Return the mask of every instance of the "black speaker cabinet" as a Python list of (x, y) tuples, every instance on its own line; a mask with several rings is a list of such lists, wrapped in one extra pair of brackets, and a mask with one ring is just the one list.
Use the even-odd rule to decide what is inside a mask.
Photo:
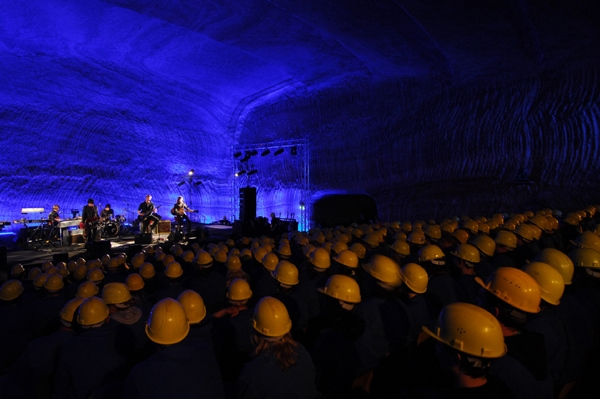
[(240, 220), (243, 222), (247, 222), (256, 219), (256, 199), (257, 191), (256, 187), (244, 187), (239, 189), (240, 209)]
[(152, 242), (152, 233), (149, 233), (145, 234), (140, 234), (140, 235), (135, 237), (135, 244), (151, 244)]
[(7, 247), (0, 245), (0, 270), (5, 270), (3, 271), (9, 272), (7, 258)]

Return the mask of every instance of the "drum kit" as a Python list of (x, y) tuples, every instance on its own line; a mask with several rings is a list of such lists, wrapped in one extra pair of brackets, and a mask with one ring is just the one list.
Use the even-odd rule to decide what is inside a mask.
[(102, 238), (110, 238), (118, 236), (121, 229), (121, 227), (125, 225), (126, 219), (124, 215), (116, 215), (114, 219), (109, 219), (102, 221), (99, 225)]

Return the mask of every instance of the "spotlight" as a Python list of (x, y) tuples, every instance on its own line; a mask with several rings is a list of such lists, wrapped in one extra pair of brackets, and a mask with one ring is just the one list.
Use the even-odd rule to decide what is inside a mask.
[(240, 151), (238, 151), (234, 153), (234, 158), (239, 158), (242, 154), (242, 152)]
[(180, 181), (177, 185), (177, 186), (181, 186), (185, 184), (185, 181)]
[(295, 146), (291, 147), (291, 155), (297, 155), (297, 148), (298, 147)]
[(280, 148), (274, 152), (275, 157), (276, 156), (281, 154), (285, 151), (284, 150), (283, 148)]
[(246, 173), (246, 170), (242, 170), (238, 171), (235, 175), (237, 177), (238, 177)]
[(190, 176), (194, 175), (194, 169), (191, 169), (188, 173), (189, 177)]
[(269, 154), (270, 152), (270, 150), (269, 149), (265, 149), (261, 154), (261, 156), (265, 156)]
[(194, 183), (194, 186), (197, 186), (203, 183), (202, 181), (198, 181)]
[(251, 176), (249, 175), (253, 175), (257, 173), (258, 171), (255, 169), (253, 169), (249, 171), (248, 170), (247, 175)]

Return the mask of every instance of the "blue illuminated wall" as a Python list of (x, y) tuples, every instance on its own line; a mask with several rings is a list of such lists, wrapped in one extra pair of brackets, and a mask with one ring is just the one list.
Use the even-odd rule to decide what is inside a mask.
[[(306, 139), (310, 144), (310, 189), (307, 206), (326, 193), (363, 193), (375, 198), (382, 219), (449, 216), (459, 213), (484, 214), (540, 206), (570, 208), (596, 202), (599, 171), (598, 11), (586, 0), (573, 5), (528, 3), (527, 16), (507, 7), (505, 2), (451, 4), (440, 6), (440, 2), (288, 1), (185, 2), (150, 0), (99, 1), (34, 0), (1, 2), (0, 11), (0, 221), (21, 218), (21, 207), (45, 207), (60, 203), (65, 218), (90, 197), (132, 217), (147, 192), (152, 194), (156, 203), (169, 208), (179, 194), (200, 211), (195, 220), (207, 223), (232, 215), (234, 196), (232, 145)], [(259, 190), (259, 214), (273, 211), (284, 216), (298, 205), (297, 188), (290, 186), (289, 168), (277, 164), (262, 170), (254, 181)], [(186, 180), (189, 169), (196, 171), (192, 185)]]

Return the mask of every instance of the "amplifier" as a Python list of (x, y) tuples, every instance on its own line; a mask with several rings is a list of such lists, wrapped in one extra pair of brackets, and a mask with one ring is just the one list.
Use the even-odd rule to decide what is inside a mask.
[(158, 233), (170, 233), (171, 231), (171, 221), (169, 220), (160, 220), (158, 223)]

